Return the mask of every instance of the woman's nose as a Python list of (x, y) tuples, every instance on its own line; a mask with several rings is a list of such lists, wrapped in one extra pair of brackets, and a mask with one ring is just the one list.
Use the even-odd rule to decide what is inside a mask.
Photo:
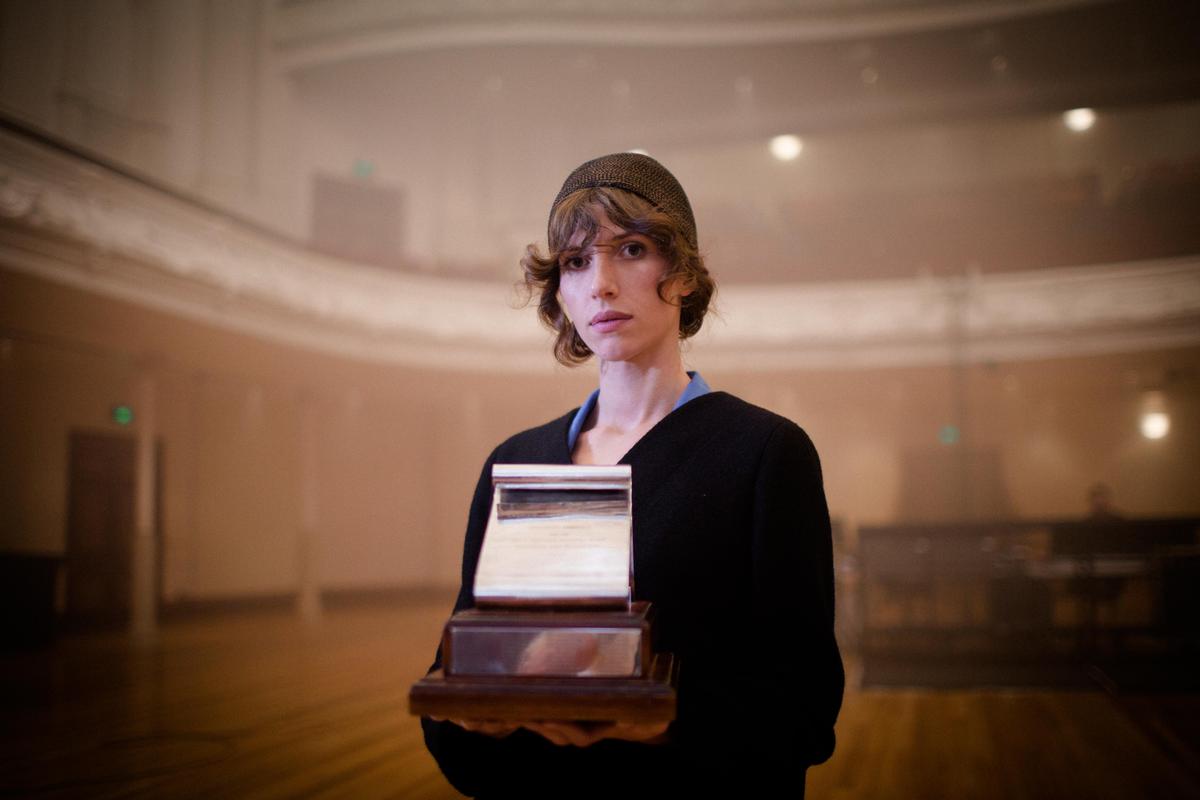
[(615, 270), (615, 266), (607, 253), (597, 253), (594, 259), (591, 290), (594, 297), (611, 297), (617, 295), (617, 286)]

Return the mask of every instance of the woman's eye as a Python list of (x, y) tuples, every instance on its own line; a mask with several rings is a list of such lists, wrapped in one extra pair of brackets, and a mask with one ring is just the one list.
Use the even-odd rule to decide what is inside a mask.
[(576, 255), (565, 258), (561, 261), (561, 268), (569, 270), (576, 270), (584, 268), (587, 265), (585, 259), (581, 256)]
[(623, 248), (625, 255), (632, 258), (638, 258), (645, 255), (647, 249), (646, 246), (639, 242), (633, 241), (625, 244)]

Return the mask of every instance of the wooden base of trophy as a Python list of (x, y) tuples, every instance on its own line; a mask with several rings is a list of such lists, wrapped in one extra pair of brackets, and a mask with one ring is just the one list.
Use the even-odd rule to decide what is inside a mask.
[(677, 666), (672, 655), (652, 652), (651, 609), (648, 603), (635, 603), (627, 610), (471, 610), (458, 613), (447, 623), (443, 636), (443, 667), (414, 684), (409, 695), (410, 712), (417, 715), (457, 719), (614, 721), (651, 723), (671, 721), (675, 717)]
[(648, 723), (671, 722), (675, 717), (676, 700), (674, 687), (677, 670), (674, 658), (669, 654), (659, 654), (654, 657), (649, 676), (629, 679), (597, 678), (448, 678), (438, 669), (412, 686), (409, 698), (410, 712), (415, 715), (450, 719), (610, 721)]

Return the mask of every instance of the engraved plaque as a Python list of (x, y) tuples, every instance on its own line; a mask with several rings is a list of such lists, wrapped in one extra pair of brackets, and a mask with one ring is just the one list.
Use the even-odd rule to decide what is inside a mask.
[(493, 500), (475, 577), (474, 592), (477, 606), (578, 605), (624, 607), (631, 601), (631, 472), (627, 464), (613, 467), (572, 466), (496, 465), (493, 469)]

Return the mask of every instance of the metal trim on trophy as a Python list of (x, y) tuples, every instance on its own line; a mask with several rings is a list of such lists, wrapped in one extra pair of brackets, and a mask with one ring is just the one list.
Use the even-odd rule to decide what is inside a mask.
[(409, 699), (412, 714), (445, 718), (527, 720), (554, 719), (590, 721), (667, 722), (675, 717), (677, 666), (673, 656), (654, 651), (653, 609), (648, 602), (633, 602), (632, 517), (632, 479), (630, 466), (494, 465), (493, 499), (473, 585), (476, 607), (455, 613), (445, 626), (442, 641), (442, 667), (413, 685)]

